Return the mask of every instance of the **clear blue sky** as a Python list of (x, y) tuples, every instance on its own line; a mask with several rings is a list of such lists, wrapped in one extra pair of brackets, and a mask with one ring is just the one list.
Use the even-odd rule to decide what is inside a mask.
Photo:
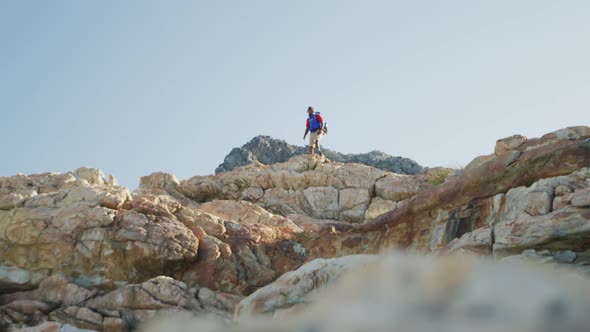
[(2, 112), (0, 138), (0, 176), (51, 171), (64, 172), (83, 166), (100, 168), (134, 189), (142, 176), (158, 170), (173, 173), (180, 179), (213, 173), (228, 152), (262, 133), (301, 146), (307, 105), (312, 105), (326, 117), (331, 130), (323, 146), (346, 154), (378, 150), (415, 160), (425, 166), (465, 165), (476, 156), (492, 153), (496, 139), (519, 133), (532, 138), (567, 126), (588, 125), (590, 102), (590, 2), (542, 0), (348, 1), (103, 1), (27, 1), (7, 0), (0, 2), (0, 108)]

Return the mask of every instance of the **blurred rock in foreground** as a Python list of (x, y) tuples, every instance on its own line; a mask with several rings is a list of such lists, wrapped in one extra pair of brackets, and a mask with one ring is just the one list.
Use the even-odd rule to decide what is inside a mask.
[(204, 330), (217, 331), (420, 331), (454, 332), (491, 331), (549, 331), (572, 332), (587, 331), (590, 324), (590, 282), (584, 277), (568, 270), (554, 269), (543, 266), (494, 262), (460, 255), (439, 257), (392, 253), (382, 256), (361, 255), (344, 257), (318, 263), (313, 261), (301, 267), (299, 276), (314, 276), (314, 270), (321, 279), (327, 266), (344, 266), (351, 269), (335, 280), (325, 279), (317, 285), (318, 278), (288, 276), (289, 283), (285, 283), (284, 276), (272, 284), (254, 293), (239, 304), (237, 311), (238, 324), (232, 327), (201, 320), (185, 320), (167, 317), (162, 320), (145, 324), (143, 331), (152, 332), (164, 330), (187, 331)]

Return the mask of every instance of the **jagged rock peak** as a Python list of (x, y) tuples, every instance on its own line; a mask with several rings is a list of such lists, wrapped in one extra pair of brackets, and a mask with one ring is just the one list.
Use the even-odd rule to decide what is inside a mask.
[[(235, 168), (258, 162), (268, 165), (271, 164), (285, 162), (295, 155), (307, 153), (306, 147), (291, 145), (283, 140), (275, 139), (269, 136), (260, 135), (255, 137), (249, 142), (245, 144), (240, 148), (235, 148), (224, 158), (224, 162), (216, 168), (215, 173), (230, 171)], [(416, 162), (408, 158), (398, 157), (392, 156), (379, 151), (373, 151), (361, 154), (345, 154), (325, 149), (322, 152), (331, 160), (346, 163), (359, 163), (363, 164), (387, 171), (400, 174), (421, 174), (424, 168)]]

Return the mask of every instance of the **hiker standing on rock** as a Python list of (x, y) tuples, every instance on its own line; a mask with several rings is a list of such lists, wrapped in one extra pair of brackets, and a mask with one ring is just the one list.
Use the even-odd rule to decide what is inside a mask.
[(317, 147), (318, 152), (321, 157), (322, 153), (320, 149), (319, 142), (324, 130), (324, 122), (319, 112), (314, 112), (314, 108), (310, 105), (307, 110), (308, 116), (306, 123), (306, 129), (303, 137), (304, 141), (308, 133), (310, 133), (309, 142), (309, 154), (312, 155), (314, 154), (314, 147)]

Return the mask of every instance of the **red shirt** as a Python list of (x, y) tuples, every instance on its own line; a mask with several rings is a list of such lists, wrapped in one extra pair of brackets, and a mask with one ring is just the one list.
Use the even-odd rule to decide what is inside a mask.
[[(320, 126), (323, 126), (323, 120), (320, 114), (316, 114), (316, 118), (317, 120), (320, 124)], [(310, 118), (308, 117), (306, 120), (306, 129), (309, 129), (310, 122)]]

